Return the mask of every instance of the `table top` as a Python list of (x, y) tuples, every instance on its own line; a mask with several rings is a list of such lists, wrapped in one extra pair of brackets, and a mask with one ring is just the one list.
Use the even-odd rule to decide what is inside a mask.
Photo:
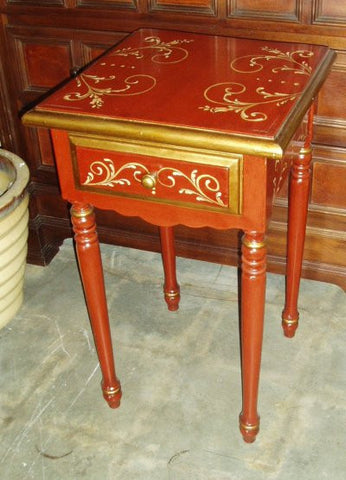
[(24, 116), (23, 123), (88, 132), (97, 130), (128, 136), (157, 137), (169, 139), (169, 134), (174, 131), (175, 142), (185, 134), (193, 144), (202, 140), (220, 145), (226, 141), (233, 149), (236, 142), (237, 151), (278, 157), (289, 141), (326, 77), (334, 59), (334, 52), (323, 46), (254, 40), (196, 34), (184, 32), (150, 29), (139, 29), (95, 61), (76, 76)]

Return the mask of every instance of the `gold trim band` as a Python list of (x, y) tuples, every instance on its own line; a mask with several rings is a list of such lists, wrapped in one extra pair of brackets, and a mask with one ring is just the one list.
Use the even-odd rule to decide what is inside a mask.
[[(237, 215), (241, 214), (242, 206), (243, 160), (242, 155), (232, 153), (198, 152), (194, 149), (175, 149), (168, 145), (157, 145), (153, 142), (132, 141), (128, 139), (111, 138), (94, 134), (91, 138), (74, 133), (70, 137), (75, 186), (79, 190), (102, 193), (108, 196), (131, 198), (142, 201), (166, 204), (218, 212), (222, 209), (223, 212)], [(220, 187), (223, 194), (228, 193), (228, 201), (220, 202), (219, 197), (213, 195), (211, 189), (203, 186), (203, 201), (201, 202), (192, 199), (185, 192), (168, 199), (162, 191), (160, 195), (148, 195), (148, 191), (134, 193), (131, 186), (129, 190), (120, 187), (120, 182), (110, 188), (107, 177), (112, 181), (118, 182), (117, 175), (121, 172), (125, 172), (124, 165), (128, 168), (129, 180), (134, 184), (140, 180), (133, 176), (135, 170), (131, 166), (139, 166), (144, 175), (156, 176), (157, 183), (161, 183), (157, 178), (160, 173), (167, 172), (171, 161), (182, 161), (202, 169), (212, 166), (218, 167), (214, 181), (218, 182), (219, 175), (227, 169), (228, 180)], [(103, 152), (100, 159), (96, 161), (105, 175), (104, 181), (100, 170), (97, 175), (90, 170), (95, 161), (90, 163), (86, 180), (82, 182), (79, 177), (80, 163), (78, 148), (90, 150), (94, 148)], [(184, 177), (194, 190), (196, 195), (200, 196), (197, 179), (184, 175), (177, 175), (177, 179)], [(151, 165), (152, 160), (160, 162), (161, 168)], [(133, 160), (133, 154), (141, 156), (137, 161)], [(154, 173), (149, 173), (152, 168), (159, 169)], [(125, 156), (129, 157), (127, 163), (123, 163)], [(168, 186), (173, 189), (176, 180)], [(148, 189), (152, 194), (156, 190)], [(121, 162), (117, 166), (120, 156)]]
[(254, 431), (259, 429), (259, 424), (249, 425), (245, 424), (241, 422), (240, 423), (240, 428), (245, 430), (248, 431)]
[(113, 396), (120, 392), (120, 387), (117, 388), (113, 387), (106, 387), (102, 389), (104, 394), (108, 396)]
[[(140, 122), (102, 118), (96, 117), (92, 114), (88, 115), (68, 114), (60, 112), (33, 110), (22, 116), (22, 120), (25, 125), (54, 128), (83, 133), (107, 135), (111, 137), (120, 136), (121, 139), (135, 139), (138, 143), (138, 131), (141, 131), (141, 141), (150, 141), (154, 138), (156, 144), (171, 145), (182, 147), (197, 147), (199, 151), (205, 149), (209, 151), (246, 154), (269, 157), (276, 159), (282, 158), (284, 149), (288, 142), (283, 138), (283, 146), (271, 140), (238, 136), (234, 134), (215, 132), (205, 132), (198, 129), (183, 127), (160, 126), (147, 124)], [(286, 128), (285, 133), (282, 137), (286, 137)], [(295, 123), (294, 132), (296, 127)]]
[(93, 214), (94, 210), (95, 209), (91, 206), (90, 206), (87, 208), (83, 209), (80, 211), (75, 211), (74, 206), (72, 206), (70, 211), (71, 215), (72, 216), (78, 218), (83, 218)]
[(176, 292), (164, 292), (165, 297), (171, 298), (175, 298), (179, 296), (180, 294), (180, 292), (178, 291)]
[(243, 236), (242, 243), (243, 245), (248, 248), (259, 249), (264, 248), (266, 247), (266, 243), (265, 241), (261, 242), (254, 240), (246, 240)]
[(282, 318), (282, 320), (287, 326), (288, 324), (288, 326), (297, 324), (299, 319), (298, 318), (296, 319), (288, 319)]
[(312, 148), (310, 147), (304, 147), (300, 149), (299, 154), (302, 155), (308, 155), (312, 154)]

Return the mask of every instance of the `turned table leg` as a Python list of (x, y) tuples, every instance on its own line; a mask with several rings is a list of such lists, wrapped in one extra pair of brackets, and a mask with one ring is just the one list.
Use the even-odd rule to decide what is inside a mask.
[(257, 411), (257, 405), (260, 369), (263, 329), (265, 297), (266, 271), (266, 247), (264, 239), (264, 234), (253, 232), (246, 232), (243, 237), (242, 242), (242, 270), (241, 293), (241, 339), (242, 373), (243, 405), (242, 411), (240, 415), (240, 430), (245, 441), (249, 443), (254, 441), (259, 430), (259, 417)]
[(84, 290), (92, 329), (103, 378), (102, 383), (103, 396), (111, 408), (116, 408), (120, 405), (121, 393), (121, 388), (115, 372), (111, 337), (104, 283), (102, 264), (96, 227), (93, 207), (87, 204), (74, 203), (71, 209), (71, 217), (75, 236), (77, 255)]
[(304, 146), (300, 151), (299, 155), (295, 159), (291, 171), (289, 198), (289, 216), (288, 221), (287, 254), (286, 293), (285, 306), (282, 315), (282, 325), (285, 336), (289, 337), (293, 337), (298, 326), (299, 315), (298, 308), (298, 299), (303, 257), (308, 205), (310, 181), (312, 152), (311, 147), (313, 115), (313, 108), (311, 108), (309, 113), (308, 126), (308, 135)]
[(177, 282), (176, 273), (176, 257), (173, 227), (160, 227), (161, 249), (165, 280), (164, 285), (164, 295), (169, 311), (175, 311), (179, 308), (180, 294), (180, 288)]

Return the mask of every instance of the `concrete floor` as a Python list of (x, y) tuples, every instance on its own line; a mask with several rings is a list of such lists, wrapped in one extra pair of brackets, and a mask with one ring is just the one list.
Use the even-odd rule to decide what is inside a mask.
[(268, 275), (266, 317), (259, 406), (261, 417), (261, 430), (256, 443), (244, 444), (238, 431), (238, 414), (241, 407), (237, 289), (237, 274), (234, 268), (201, 262), (177, 259), (182, 295), (180, 311), (173, 313), (167, 311), (161, 293), (162, 275), (160, 255), (102, 245), (118, 375), (122, 382), (123, 396), (121, 409), (111, 411), (101, 397), (100, 373), (89, 325), (71, 241), (67, 241), (49, 267), (27, 266), (24, 304), (18, 315), (0, 333), (0, 420), (1, 424), (0, 479), (5, 480), (45, 479), (130, 480), (202, 480), (323, 479), (344, 480), (346, 476), (345, 436), (346, 350), (346, 297), (337, 286), (303, 280), (301, 287), (301, 324), (295, 339), (285, 339), (281, 332), (280, 319), (283, 302), (284, 280), (282, 276)]

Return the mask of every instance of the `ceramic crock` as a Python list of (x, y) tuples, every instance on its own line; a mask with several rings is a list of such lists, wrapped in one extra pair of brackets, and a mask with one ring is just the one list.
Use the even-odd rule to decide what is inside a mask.
[(23, 302), (23, 288), (27, 251), (28, 225), (28, 196), (27, 187), (29, 180), (29, 170), (24, 161), (16, 155), (0, 148), (0, 328), (4, 327), (17, 313)]

